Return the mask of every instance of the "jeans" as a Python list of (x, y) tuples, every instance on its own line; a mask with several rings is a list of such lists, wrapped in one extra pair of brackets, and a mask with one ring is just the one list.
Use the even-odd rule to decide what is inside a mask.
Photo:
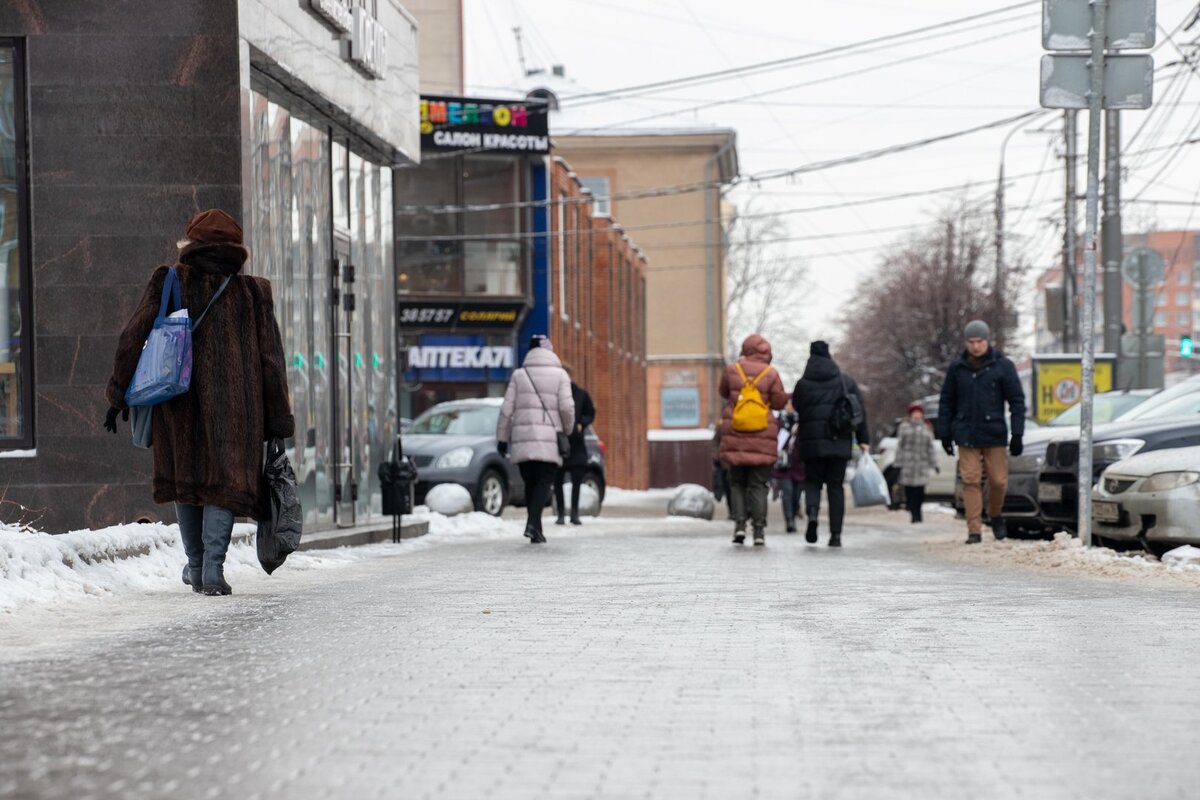
[(844, 497), (844, 487), (845, 475), (848, 459), (835, 457), (805, 460), (806, 480), (806, 505), (810, 521), (816, 519), (819, 509), (821, 490), (825, 486), (829, 504), (829, 522), (831, 534), (840, 535), (843, 527), (845, 502)]
[(729, 470), (731, 515), (738, 529), (744, 530), (748, 515), (755, 531), (765, 530), (767, 522), (768, 500), (768, 486), (772, 470), (772, 466), (731, 466)]
[(964, 502), (969, 534), (981, 534), (983, 502), (981, 485), (983, 481), (985, 466), (988, 486), (988, 511), (990, 518), (994, 520), (1000, 517), (1006, 492), (1008, 473), (1007, 449), (1002, 445), (984, 448), (960, 447), (958, 451), (958, 464), (963, 483)]
[(223, 579), (223, 567), (231, 539), (234, 516), (232, 511), (216, 506), (200, 506), (177, 503), (175, 504), (184, 550), (188, 557), (188, 567), (193, 576), (200, 571), (202, 585), (207, 586), (219, 585)]
[(527, 511), (527, 530), (542, 532), (542, 514), (549, 500), (558, 466), (554, 463), (534, 461), (528, 461), (519, 463), (518, 468), (525, 486), (525, 496)]
[(912, 522), (917, 523), (922, 522), (922, 514), (921, 507), (924, 501), (926, 488), (923, 484), (919, 486), (904, 486), (905, 500), (906, 505), (910, 512)]
[(796, 526), (796, 519), (800, 512), (800, 504), (803, 491), (803, 484), (799, 481), (784, 478), (780, 478), (779, 482), (781, 498), (786, 528), (793, 531)]
[(563, 517), (565, 513), (564, 506), (564, 483), (566, 476), (570, 476), (572, 488), (571, 496), (570, 516), (572, 520), (579, 518), (579, 509), (580, 489), (586, 475), (586, 467), (582, 466), (559, 467), (556, 476), (554, 490), (558, 516)]

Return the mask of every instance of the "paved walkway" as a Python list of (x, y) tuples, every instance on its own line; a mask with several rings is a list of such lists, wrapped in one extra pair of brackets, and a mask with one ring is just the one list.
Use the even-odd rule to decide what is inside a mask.
[(519, 539), (444, 546), (332, 569), (301, 589), (220, 599), (186, 597), (213, 610), (32, 661), (0, 663), (0, 797), (7, 798), (592, 798), (1195, 798), (1199, 790), (1200, 630), (1194, 593), (934, 562), (910, 528), (859, 519), (848, 531), (843, 551), (807, 546), (795, 536), (771, 535), (766, 548), (732, 548), (725, 525), (644, 519), (598, 524), (538, 547)]

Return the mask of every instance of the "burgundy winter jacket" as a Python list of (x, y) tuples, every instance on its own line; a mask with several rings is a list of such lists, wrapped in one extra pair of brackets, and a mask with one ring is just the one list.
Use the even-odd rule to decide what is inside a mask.
[[(729, 466), (773, 466), (777, 459), (778, 418), (773, 414), (769, 414), (768, 425), (765, 430), (750, 433), (734, 431), (732, 427), (732, 408), (744, 384), (735, 364), (726, 365), (719, 387), (719, 395), (727, 401), (722, 414), (720, 448), (720, 459)], [(759, 334), (751, 334), (743, 343), (739, 362), (742, 370), (751, 381), (770, 366), (772, 352), (769, 343)], [(773, 367), (769, 373), (756, 383), (757, 387), (764, 400), (772, 410), (780, 410), (786, 406), (788, 399), (782, 379)]]

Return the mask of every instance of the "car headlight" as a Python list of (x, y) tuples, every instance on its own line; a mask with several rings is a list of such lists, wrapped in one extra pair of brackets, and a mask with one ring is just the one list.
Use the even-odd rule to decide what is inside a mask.
[(1009, 463), (1009, 469), (1010, 473), (1016, 472), (1027, 473), (1039, 472), (1045, 461), (1045, 457), (1044, 453), (1037, 454), (1031, 453), (1012, 458)]
[(474, 450), (468, 446), (464, 446), (448, 451), (438, 458), (435, 464), (435, 468), (442, 469), (463, 468), (469, 466), (474, 456)]
[(1128, 439), (1120, 439), (1109, 441), (1095, 445), (1093, 449), (1093, 458), (1095, 463), (1113, 463), (1129, 457), (1137, 453), (1145, 444), (1144, 440), (1132, 438)]
[(1197, 483), (1200, 479), (1200, 472), (1183, 471), (1181, 472), (1166, 472), (1153, 475), (1144, 482), (1140, 491), (1145, 492), (1160, 492), (1173, 490)]

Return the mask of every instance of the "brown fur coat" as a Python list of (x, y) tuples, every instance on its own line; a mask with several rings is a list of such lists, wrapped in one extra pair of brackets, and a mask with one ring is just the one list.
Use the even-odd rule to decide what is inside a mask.
[[(176, 269), (182, 285), (182, 299), (195, 322), (226, 275), (234, 275), (224, 293), (218, 298), (193, 336), (193, 368), (190, 391), (153, 408), (153, 495), (155, 502), (221, 506), (237, 515), (258, 518), (265, 512), (266, 500), (262, 478), (262, 443), (271, 436), (290, 437), (294, 431), (287, 384), (285, 359), (269, 280), (240, 274), (246, 251), (226, 245), (203, 245), (199, 254), (186, 252)], [(121, 334), (106, 395), (110, 405), (125, 409), (124, 393), (134, 373), (144, 342), (154, 323), (168, 267), (156, 269), (137, 308)]]

